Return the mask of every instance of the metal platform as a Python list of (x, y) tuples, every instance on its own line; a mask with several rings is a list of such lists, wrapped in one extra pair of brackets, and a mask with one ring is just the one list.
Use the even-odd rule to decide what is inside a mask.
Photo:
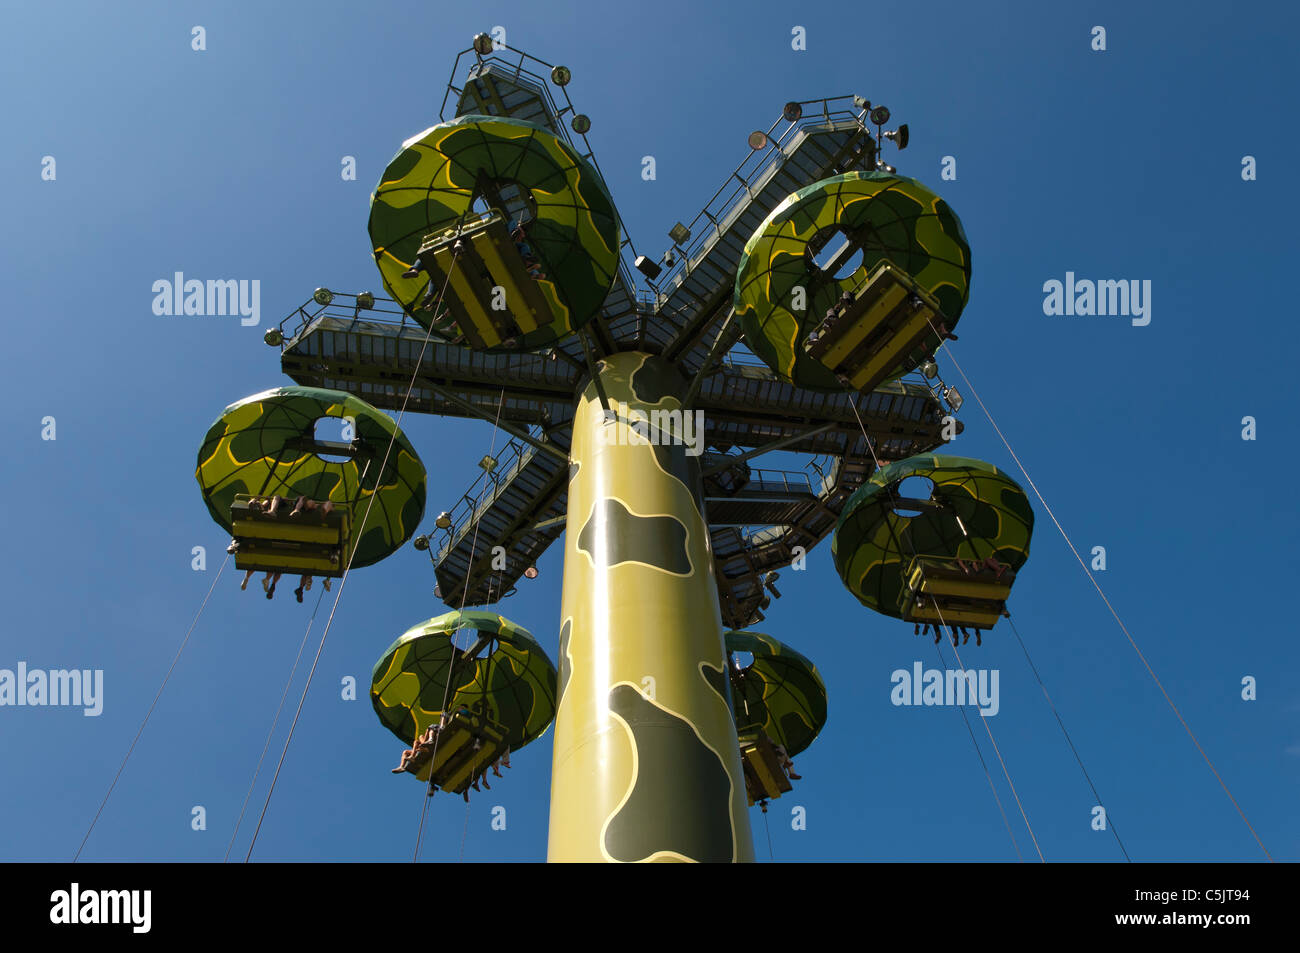
[[(765, 147), (750, 151), (688, 227), (691, 235), (671, 247), (671, 262), (652, 284), (631, 268), (636, 252), (625, 232), (618, 272), (599, 316), (588, 325), (594, 357), (632, 349), (665, 356), (698, 385), (692, 406), (704, 410), (707, 507), (724, 621), (729, 628), (744, 628), (759, 619), (767, 598), (761, 578), (819, 543), (832, 529), (846, 499), (871, 473), (876, 463), (861, 430), (865, 426), (881, 464), (940, 447), (944, 407), (923, 378), (887, 384), (868, 394), (817, 393), (787, 384), (737, 345), (740, 330), (730, 320), (733, 284), (743, 245), (774, 207), (798, 189), (841, 171), (875, 168), (875, 143), (852, 96), (804, 102), (802, 117), (792, 123), (780, 117), (767, 130)], [(440, 415), (497, 417), (513, 436), (492, 474), (485, 473), (450, 510), (453, 527), (433, 542), (440, 597), (450, 606), (490, 604), (509, 594), (523, 574), (564, 529), (572, 404), (589, 375), (580, 340), (572, 338), (539, 353), (482, 353), (431, 336), (395, 303), (381, 298), (363, 309), (353, 295), (336, 294), (327, 306), (310, 301), (282, 321), (282, 370), (297, 383), (350, 391), (382, 409), (397, 410), (414, 374), (409, 410)], [(564, 89), (548, 83), (549, 65), (510, 49), (483, 57), (463, 52), (447, 86), (442, 119), (473, 113), (514, 117), (536, 123), (561, 136), (595, 164), (587, 137), (571, 133), (569, 120), (576, 112)], [(753, 469), (743, 459), (722, 470), (727, 456), (748, 458), (773, 445), (787, 451), (825, 457), (820, 476)], [(506, 569), (492, 569), (492, 546), (505, 547)], [(461, 85), (455, 83), (465, 56), (471, 60)]]

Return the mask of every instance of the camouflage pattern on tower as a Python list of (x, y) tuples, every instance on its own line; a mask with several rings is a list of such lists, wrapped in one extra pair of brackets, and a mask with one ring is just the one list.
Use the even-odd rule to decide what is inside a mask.
[[(866, 607), (900, 619), (900, 596), (905, 586), (905, 569), (916, 556), (982, 561), (992, 557), (1015, 572), (1027, 561), (1035, 515), (1024, 492), (1016, 482), (992, 464), (963, 457), (927, 454), (902, 460), (878, 470), (848, 500), (837, 523), (832, 542), (833, 558), (844, 584)], [(911, 477), (923, 477), (934, 483), (931, 495), (918, 506), (910, 505), (899, 491), (900, 483)]]
[[(338, 391), (295, 386), (272, 389), (243, 399), (229, 406), (209, 429), (198, 453), (196, 476), (212, 519), (228, 532), (232, 531), (231, 507), (237, 495), (262, 496), (278, 495), (293, 500), (300, 496), (350, 507), (353, 533), (347, 545), (355, 552), (351, 564), (355, 569), (376, 563), (400, 547), (418, 527), (425, 503), (426, 471), (410, 441), (388, 416), (361, 399)], [(355, 434), (350, 447), (323, 447), (315, 440), (315, 424), (323, 418), (346, 418)], [(369, 509), (369, 516), (359, 536), (355, 533)]]
[(724, 634), (728, 656), (747, 651), (754, 657), (752, 663), (739, 669), (732, 665), (731, 686), (735, 721), (740, 734), (749, 734), (756, 728), (785, 748), (791, 757), (807, 748), (825, 725), (827, 714), (827, 692), (816, 667), (803, 655), (772, 637), (758, 632), (733, 630)]
[[(385, 285), (394, 298), (427, 327), (435, 315), (419, 307), (430, 280), (426, 274), (404, 279), (426, 239), (478, 220), (475, 201), (497, 195), (524, 217), (527, 240), (546, 277), (534, 283), (549, 307), (550, 322), (527, 333), (506, 349), (533, 349), (546, 346), (587, 323), (600, 308), (610, 288), (619, 262), (620, 232), (614, 206), (596, 170), (568, 144), (540, 126), (517, 120), (470, 114), (433, 127), (411, 138), (387, 167), (372, 198), (369, 228), (375, 257)], [(513, 228), (517, 214), (511, 214), (507, 229)]]
[[(970, 251), (960, 221), (944, 201), (915, 180), (896, 174), (850, 172), (814, 183), (798, 191), (777, 206), (747, 242), (736, 275), (734, 305), (748, 347), (786, 381), (815, 390), (840, 390), (842, 386), (829, 369), (807, 355), (802, 345), (807, 333), (845, 292), (854, 292), (873, 268), (884, 259), (901, 268), (938, 303), (944, 326), (952, 331), (967, 301), (971, 269)], [(862, 249), (862, 262), (852, 273), (838, 280), (815, 263), (813, 251), (825, 243), (836, 230), (845, 234), (851, 244)], [(931, 334), (885, 379), (892, 379), (916, 367), (941, 343)], [(796, 288), (803, 289), (804, 309), (797, 308)]]
[(702, 508), (698, 460), (682, 447), (681, 416), (654, 421), (653, 411), (679, 411), (685, 381), (663, 360), (640, 353), (617, 353), (601, 362), (601, 378), (615, 418), (607, 422), (594, 385), (588, 385), (577, 405), (573, 427), (560, 644), (560, 685), (553, 762), (549, 858), (553, 861), (748, 861), (753, 859), (737, 736), (725, 679), (726, 665), (707, 523)]
[[(509, 749), (517, 750), (543, 734), (554, 716), (557, 672), (546, 653), (529, 632), (496, 614), (482, 611), (453, 611), (412, 627), (387, 649), (373, 668), (370, 694), (374, 709), (383, 724), (408, 746), (431, 725), (437, 725), (444, 710), (453, 712), (463, 706), (502, 727)], [(458, 631), (468, 631), (471, 637), (458, 647), (453, 640)], [(480, 640), (484, 643), (477, 654), (466, 654)]]

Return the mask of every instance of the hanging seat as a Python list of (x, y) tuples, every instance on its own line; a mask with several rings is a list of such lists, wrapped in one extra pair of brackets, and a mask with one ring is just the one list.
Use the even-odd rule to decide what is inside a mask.
[(462, 709), (453, 714), (440, 731), (436, 745), (427, 745), (413, 756), (406, 769), (422, 781), (429, 782), (431, 775), (434, 785), (443, 790), (459, 794), (480, 778), (505, 753), (507, 746), (507, 730), (478, 713)]
[(847, 379), (853, 388), (867, 393), (882, 383), (905, 362), (909, 355), (937, 330), (942, 334), (941, 315), (935, 298), (919, 286), (907, 272), (887, 260), (881, 260), (838, 317), (824, 320), (805, 345), (808, 355), (837, 375)]
[(776, 799), (783, 793), (791, 791), (793, 787), (784, 770), (771, 740), (763, 731), (740, 734), (739, 741), (749, 806), (761, 801)]
[(974, 627), (978, 629), (990, 629), (1005, 612), (1005, 603), (1016, 577), (1014, 570), (993, 558), (977, 561), (918, 555), (911, 560), (904, 573), (904, 584), (899, 596), (901, 617), (908, 621)]
[[(419, 249), (419, 260), (429, 276), (432, 290), (447, 288), (442, 304), (472, 348), (479, 349), (492, 348), (553, 323), (555, 316), (538, 286), (538, 280), (530, 275), (501, 213), (494, 210), (476, 222), (427, 237)], [(496, 310), (492, 306), (500, 300), (492, 291), (497, 285), (504, 289), (504, 309)], [(464, 243), (457, 259), (452, 249), (458, 240)]]
[(254, 497), (244, 494), (237, 494), (231, 507), (231, 532), (238, 545), (235, 554), (235, 569), (312, 575), (322, 577), (341, 577), (345, 567), (351, 520), (348, 505), (336, 503), (330, 513), (323, 515), (319, 509), (301, 511), (297, 516), (291, 516), (296, 500), (283, 499), (275, 517), (252, 509), (248, 505)]

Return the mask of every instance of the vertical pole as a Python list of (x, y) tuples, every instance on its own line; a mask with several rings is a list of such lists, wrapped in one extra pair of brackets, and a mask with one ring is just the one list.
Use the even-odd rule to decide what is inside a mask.
[(628, 352), (605, 357), (598, 372), (616, 419), (608, 423), (593, 380), (576, 405), (571, 454), (559, 657), (560, 693), (554, 732), (549, 861), (753, 861), (747, 802), (731, 705), (712, 555), (703, 505), (699, 462), (704, 433), (693, 414), (683, 418), (681, 398), (688, 384), (669, 363), (650, 355)]

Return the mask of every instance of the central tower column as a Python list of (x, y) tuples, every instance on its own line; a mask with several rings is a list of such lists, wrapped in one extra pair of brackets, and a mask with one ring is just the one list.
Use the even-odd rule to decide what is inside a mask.
[(548, 860), (553, 861), (753, 861), (747, 802), (734, 723), (709, 534), (703, 506), (700, 460), (704, 437), (695, 417), (683, 415), (680, 399), (687, 384), (669, 363), (648, 354), (625, 352), (603, 359), (598, 370), (614, 418), (608, 421), (594, 383), (589, 383), (576, 405), (571, 448), (559, 656), (559, 695), (555, 727)]

